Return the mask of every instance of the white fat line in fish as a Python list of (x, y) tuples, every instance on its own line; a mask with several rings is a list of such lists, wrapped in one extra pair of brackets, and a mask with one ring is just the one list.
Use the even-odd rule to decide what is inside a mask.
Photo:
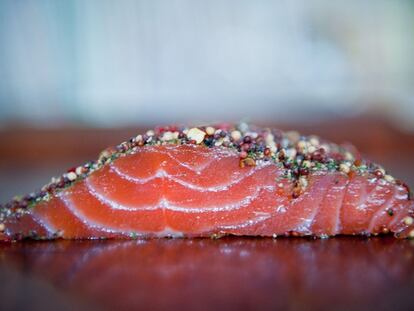
[(345, 196), (347, 192), (348, 187), (350, 183), (349, 179), (347, 179), (345, 183), (345, 185), (338, 187), (338, 191), (341, 190), (340, 195), (341, 196), (335, 212), (335, 222), (333, 234), (337, 234), (340, 231), (341, 227), (341, 219), (340, 217), (342, 209), (344, 204)]
[[(356, 204), (356, 209), (362, 211), (368, 208), (368, 204), (371, 203), (376, 204), (377, 200), (378, 201), (375, 197), (378, 192), (381, 191), (382, 187), (381, 186), (377, 187), (377, 186), (367, 194), (365, 196), (364, 201), (361, 195), (361, 199), (359, 202), (360, 202), (357, 206)], [(383, 201), (378, 203), (382, 205), (385, 201), (386, 200), (381, 200)]]
[(98, 199), (99, 201), (113, 209), (133, 212), (136, 211), (148, 211), (161, 209), (189, 213), (193, 213), (216, 212), (237, 210), (244, 207), (248, 205), (257, 198), (262, 190), (273, 191), (275, 186), (264, 186), (260, 187), (251, 195), (246, 197), (242, 200), (238, 202), (220, 206), (202, 207), (203, 208), (193, 207), (178, 206), (174, 205), (166, 199), (162, 198), (158, 203), (151, 206), (140, 206), (142, 207), (125, 206), (107, 198), (96, 190), (90, 183), (87, 179), (86, 185), (91, 195)]
[(48, 231), (48, 233), (52, 234), (56, 232), (57, 232), (58, 229), (53, 226), (50, 222), (43, 217), (43, 216), (36, 213), (32, 213), (32, 217), (33, 221), (34, 221)]
[(387, 213), (387, 210), (393, 206), (394, 205), (396, 190), (395, 188), (392, 188), (392, 193), (388, 199), (387, 199), (383, 205), (379, 206), (377, 210), (373, 215), (367, 229), (368, 232), (372, 232), (375, 227), (377, 219), (383, 214)]
[(306, 234), (312, 234), (312, 230), (311, 232), (310, 227), (311, 226), (314, 220), (316, 213), (310, 216), (312, 217), (309, 218), (300, 218), (302, 219), (302, 223), (295, 228), (294, 231), (299, 233)]
[[(358, 200), (355, 204), (355, 208), (358, 210), (362, 210), (367, 207), (366, 206), (365, 204), (367, 200), (371, 194), (371, 192), (375, 192), (375, 188), (370, 192), (368, 194), (367, 190), (367, 186), (366, 183), (360, 183), (359, 185), (360, 185), (359, 189), (356, 191), (360, 191), (359, 193)], [(359, 184), (355, 184), (357, 185)]]
[(196, 166), (192, 166), (182, 162), (177, 159), (170, 154), (166, 153), (166, 155), (167, 155), (179, 165), (188, 169), (198, 174), (199, 174), (213, 163), (214, 159), (210, 158), (204, 163), (200, 165)]
[(208, 158), (206, 162), (200, 165), (196, 166), (192, 166), (182, 162), (177, 159), (167, 152), (156, 150), (152, 151), (161, 154), (168, 156), (168, 157), (179, 165), (189, 170), (198, 174), (200, 173), (209, 166), (213, 163), (214, 158), (210, 157)]
[(114, 172), (115, 173), (120, 177), (126, 180), (137, 183), (142, 184), (144, 184), (158, 178), (163, 178), (167, 176), (168, 175), (165, 171), (161, 169), (157, 170), (155, 174), (149, 177), (145, 178), (139, 178), (131, 176), (123, 172), (117, 167), (112, 164), (111, 162), (110, 167), (110, 171)]
[(103, 204), (108, 206), (112, 209), (116, 210), (131, 211), (154, 211), (158, 209), (158, 204), (152, 206), (130, 207), (120, 204), (114, 201), (107, 198), (95, 189), (95, 187), (89, 182), (91, 181), (87, 179), (85, 183), (90, 194), (100, 201)]
[(226, 191), (231, 187), (241, 182), (246, 178), (249, 177), (265, 166), (258, 169), (255, 168), (251, 170), (246, 174), (238, 178), (227, 184), (211, 187), (202, 187), (185, 181), (169, 174), (164, 170), (161, 169), (157, 170), (155, 174), (149, 177), (145, 178), (139, 178), (131, 176), (121, 171), (118, 167), (111, 165), (110, 170), (119, 176), (124, 179), (135, 183), (144, 184), (158, 178), (165, 178), (175, 182), (190, 189), (195, 190), (202, 192), (213, 192)]
[(276, 208), (276, 212), (279, 213), (285, 213), (287, 211), (287, 207), (284, 205), (280, 205)]
[[(315, 197), (317, 196), (318, 198), (316, 202), (312, 202), (314, 207), (313, 206), (313, 210), (311, 213), (308, 218), (302, 218), (303, 221), (293, 230), (300, 233), (309, 234), (311, 234), (310, 227), (315, 219), (315, 218), (318, 213), (322, 203), (324, 199), (329, 191), (329, 188), (325, 185), (323, 189), (321, 185), (315, 185), (313, 189), (313, 194), (306, 193), (303, 197), (303, 201), (305, 198), (305, 196), (311, 196)], [(334, 176), (333, 176), (329, 179), (333, 180)], [(331, 184), (330, 181), (329, 184)]]
[(368, 200), (367, 198), (367, 203), (372, 204), (376, 206), (379, 206), (385, 203), (386, 201), (386, 199), (382, 198), (369, 198)]
[[(68, 198), (63, 192), (59, 194), (60, 199), (62, 200), (70, 212), (78, 219), (89, 228), (99, 231), (116, 234), (122, 234), (127, 235), (126, 231), (121, 231), (117, 229), (112, 228), (108, 228), (108, 226), (98, 223), (91, 221), (81, 212), (78, 209), (75, 205), (70, 198)], [(145, 234), (143, 233), (135, 233), (139, 236), (145, 236)]]
[(262, 215), (253, 219), (250, 219), (245, 222), (236, 224), (230, 225), (219, 226), (218, 229), (221, 230), (234, 230), (241, 229), (252, 226), (256, 225), (272, 217), (269, 213), (268, 215)]
[(61, 194), (60, 197), (61, 199), (73, 215), (83, 223), (89, 228), (103, 232), (115, 234), (120, 234), (128, 236), (132, 233), (137, 237), (146, 237), (150, 234), (154, 234), (159, 237), (182, 237), (184, 236), (183, 232), (175, 230), (166, 225), (165, 225), (163, 230), (156, 232), (149, 232), (139, 231), (132, 229), (126, 229), (120, 230), (112, 228), (108, 228), (108, 226), (95, 222), (93, 222), (86, 218), (84, 214), (78, 211), (71, 199), (66, 196), (65, 194)]

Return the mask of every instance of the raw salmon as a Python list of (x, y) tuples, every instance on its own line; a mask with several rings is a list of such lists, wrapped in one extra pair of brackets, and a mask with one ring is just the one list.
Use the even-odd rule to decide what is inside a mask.
[(256, 128), (243, 124), (235, 126), (225, 125), (193, 128), (175, 127), (158, 128), (102, 152), (98, 160), (70, 170), (59, 178), (55, 178), (38, 192), (14, 200), (0, 208), (1, 240), (17, 240), (25, 238), (48, 239), (58, 238), (79, 239), (157, 237), (220, 237), (226, 235), (269, 236), (305, 236), (326, 237), (338, 235), (374, 235), (392, 233), (398, 237), (414, 237), (414, 206), (408, 186), (392, 177), (380, 166), (362, 159), (355, 150), (324, 141), (314, 136), (306, 137), (293, 132)]

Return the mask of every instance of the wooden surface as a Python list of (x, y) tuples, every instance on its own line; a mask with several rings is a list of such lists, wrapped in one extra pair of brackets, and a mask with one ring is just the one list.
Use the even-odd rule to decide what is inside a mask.
[(0, 297), (1, 309), (26, 310), (46, 309), (61, 310), (81, 310), (85, 309), (110, 310), (344, 310), (413, 310), (414, 269), (413, 242), (408, 240), (343, 238), (325, 240), (224, 238), (219, 240), (202, 239), (188, 240), (170, 239), (139, 241), (97, 241), (42, 243), (23, 243), (0, 246), (0, 271), (3, 282)]
[[(0, 310), (82, 310), (86, 309), (109, 310), (366, 310), (414, 310), (414, 240), (344, 238), (324, 240), (292, 239), (267, 239), (227, 238), (218, 240), (201, 239), (193, 240), (99, 241), (40, 243), (17, 243), (0, 245), (0, 277), (3, 282), (0, 292)], [(58, 175), (70, 167), (95, 158), (100, 150), (136, 134), (137, 129), (98, 130), (69, 127), (61, 130), (38, 130), (17, 128), (0, 131), (0, 201), (4, 202), (17, 193), (29, 192), (47, 182), (52, 175)], [(297, 128), (306, 133), (320, 134), (337, 142), (351, 141), (368, 157), (382, 164), (398, 177), (414, 185), (414, 168), (411, 163), (414, 155), (414, 135), (399, 131), (384, 121), (373, 119), (334, 120), (316, 125), (304, 125), (284, 124), (281, 128)]]

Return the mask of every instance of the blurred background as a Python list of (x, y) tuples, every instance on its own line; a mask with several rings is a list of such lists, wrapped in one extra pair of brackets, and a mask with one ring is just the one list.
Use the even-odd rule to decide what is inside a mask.
[(29, 191), (48, 181), (50, 175), (62, 173), (66, 167), (96, 156), (100, 149), (128, 138), (140, 129), (162, 123), (228, 121), (244, 120), (320, 134), (338, 142), (351, 141), (370, 157), (387, 165), (400, 177), (412, 180), (411, 162), (414, 146), (414, 1), (395, 0), (349, 1), (297, 0), (291, 1), (193, 1), (187, 0), (157, 1), (22, 1), (0, 0), (0, 184), (0, 203), (8, 199), (14, 194)]

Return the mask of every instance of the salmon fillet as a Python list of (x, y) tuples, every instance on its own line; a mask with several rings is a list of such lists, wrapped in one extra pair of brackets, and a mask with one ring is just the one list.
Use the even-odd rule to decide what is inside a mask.
[(285, 132), (241, 124), (192, 128), (178, 127), (167, 127), (149, 131), (102, 152), (98, 160), (72, 169), (59, 178), (54, 178), (38, 192), (16, 198), (0, 208), (0, 239), (6, 241), (28, 238), (41, 239), (86, 239), (154, 237), (220, 237), (225, 235), (252, 236), (301, 236), (328, 237), (338, 235), (373, 235), (393, 233), (397, 237), (414, 237), (414, 206), (408, 186), (389, 175), (381, 166), (362, 159), (353, 148), (337, 145), (313, 136), (306, 137), (294, 132)]

